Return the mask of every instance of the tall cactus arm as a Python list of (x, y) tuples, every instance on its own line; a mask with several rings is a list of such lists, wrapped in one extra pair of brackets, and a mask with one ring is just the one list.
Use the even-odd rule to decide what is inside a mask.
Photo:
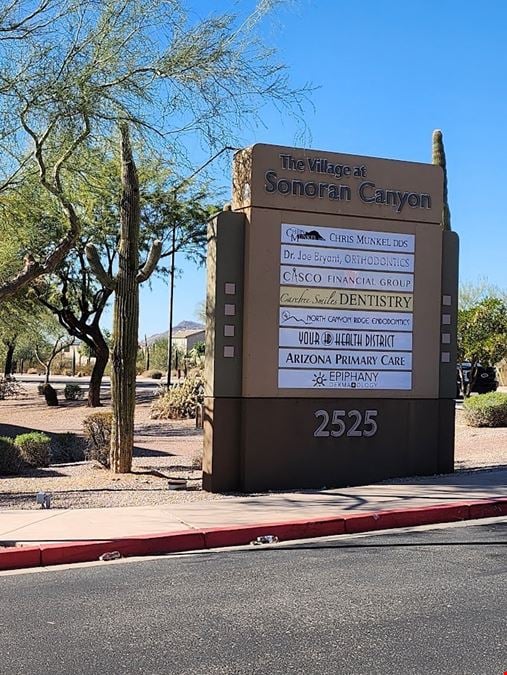
[(100, 260), (100, 258), (96, 248), (93, 243), (88, 243), (85, 248), (86, 256), (91, 269), (97, 278), (102, 284), (105, 287), (110, 290), (115, 290), (116, 286), (116, 280), (106, 272)]
[(432, 144), (432, 163), (442, 167), (444, 180), (443, 191), (443, 202), (442, 225), (444, 230), (451, 230), (451, 220), (450, 211), (448, 203), (448, 192), (447, 175), (446, 158), (443, 140), (443, 135), (441, 130), (438, 129), (433, 131)]
[(159, 240), (155, 240), (152, 244), (146, 261), (144, 265), (138, 273), (136, 278), (139, 284), (145, 281), (150, 277), (154, 270), (160, 258), (162, 251), (162, 242)]

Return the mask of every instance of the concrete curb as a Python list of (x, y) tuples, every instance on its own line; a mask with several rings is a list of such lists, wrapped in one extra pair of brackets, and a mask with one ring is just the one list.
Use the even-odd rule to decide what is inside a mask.
[(365, 532), (404, 527), (470, 520), (507, 515), (507, 497), (487, 500), (452, 502), (448, 504), (360, 513), (347, 513), (336, 516), (254, 525), (236, 525), (176, 532), (67, 543), (42, 544), (30, 547), (16, 547), (0, 549), (0, 571), (64, 564), (95, 561), (104, 553), (118, 550), (123, 557), (151, 555), (245, 545), (257, 537), (266, 534), (276, 535), (280, 541)]

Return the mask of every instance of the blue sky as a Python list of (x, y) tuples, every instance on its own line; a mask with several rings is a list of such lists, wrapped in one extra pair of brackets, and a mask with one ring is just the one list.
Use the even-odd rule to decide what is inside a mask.
[[(507, 229), (504, 203), (507, 186), (507, 76), (507, 4), (502, 0), (467, 1), (449, 0), (363, 0), (359, 2), (336, 0), (293, 0), (262, 24), (261, 33), (267, 43), (278, 48), (280, 60), (289, 66), (294, 87), (310, 81), (316, 87), (305, 115), (310, 137), (308, 144), (316, 149), (416, 161), (431, 161), (431, 136), (434, 128), (443, 129), (448, 166), (449, 196), (453, 227), (461, 238), (461, 281), (474, 281), (483, 276), (493, 283), (507, 289)], [(195, 318), (195, 308), (205, 295), (205, 272), (176, 259), (184, 274), (176, 281), (174, 322)], [(258, 142), (290, 145), (297, 144), (297, 122), (268, 108), (263, 113), (264, 126), (244, 131), (242, 146)], [(151, 289), (142, 289), (140, 336), (168, 329), (168, 287), (156, 279)], [(226, 164), (221, 163), (215, 175), (227, 201), (231, 177)], [(232, 3), (221, 0), (211, 3), (194, 0), (193, 5), (198, 11), (211, 5), (218, 10), (231, 8)], [(235, 5), (245, 12), (254, 5), (250, 0), (243, 0)]]

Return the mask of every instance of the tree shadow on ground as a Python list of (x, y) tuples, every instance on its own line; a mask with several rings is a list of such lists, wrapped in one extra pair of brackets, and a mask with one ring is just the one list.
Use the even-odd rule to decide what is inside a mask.
[[(165, 423), (150, 424), (148, 425), (144, 423), (142, 424), (136, 425), (136, 435), (148, 437), (167, 437), (169, 438), (177, 436), (192, 437), (200, 437), (204, 434), (202, 429), (194, 428), (168, 427)], [(168, 419), (168, 423), (173, 422)]]
[(507, 464), (503, 463), (501, 464), (489, 464), (486, 466), (467, 466), (467, 459), (462, 461), (457, 461), (456, 466), (455, 473), (458, 474), (468, 473), (475, 474), (481, 472), (494, 471), (503, 470), (507, 469)]
[(24, 469), (20, 472), (16, 474), (4, 475), (0, 475), (0, 480), (4, 479), (23, 478), (40, 478), (61, 477), (65, 477), (66, 474), (57, 471), (53, 468), (40, 468), (30, 467)]
[(149, 469), (163, 471), (164, 475), (173, 471), (195, 471), (199, 469), (194, 469), (190, 464), (173, 464), (171, 465), (164, 465), (160, 466), (154, 465), (150, 465)]
[[(10, 438), (14, 438), (20, 434), (29, 433), (35, 431), (39, 431), (39, 429), (32, 427), (28, 427), (10, 424), (4, 423), (0, 423), (0, 436), (6, 436)], [(48, 436), (53, 437), (58, 434), (44, 431)]]
[[(49, 431), (45, 428), (41, 429), (34, 426), (29, 427), (0, 422), (0, 436), (5, 436), (12, 439), (21, 434), (36, 432), (41, 432), (48, 436), (53, 441), (62, 437), (67, 432), (63, 431), (55, 432)], [(77, 438), (82, 438), (82, 435), (72, 432)]]
[[(284, 489), (245, 494), (237, 491), (221, 492), (219, 494), (244, 500), (245, 505), (267, 506), (273, 497), (279, 496), (284, 506), (291, 506), (295, 510), (304, 509), (309, 505), (304, 495), (315, 495), (311, 502), (312, 506), (329, 507), (330, 512), (334, 509), (341, 511), (365, 511), (369, 508), (380, 509), (378, 499), (385, 500), (387, 493), (383, 490), (387, 486), (393, 489), (389, 497), (389, 508), (405, 508), (414, 505), (421, 506), (427, 500), (428, 504), (451, 502), (476, 498), (482, 500), (486, 491), (490, 499), (505, 497), (505, 474), (501, 474), (493, 480), (487, 478), (487, 474), (496, 471), (501, 472), (507, 470), (507, 464), (457, 470), (451, 474), (445, 474), (388, 479), (372, 484), (334, 488)], [(425, 490), (426, 486), (430, 487), (429, 493)], [(378, 492), (374, 489), (378, 485)]]
[[(2, 509), (3, 504), (5, 504), (5, 508), (12, 509), (14, 503), (14, 508), (26, 508), (27, 505), (35, 505), (35, 491), (30, 493), (3, 493), (0, 497), (0, 509)], [(53, 496), (54, 492), (51, 492), (52, 497)]]
[(151, 402), (152, 402), (156, 395), (152, 392), (141, 392), (138, 390), (136, 390), (136, 404)]
[(172, 453), (168, 451), (154, 450), (155, 449), (144, 448), (140, 446), (136, 445), (133, 450), (133, 457), (159, 457), (176, 456), (176, 453)]

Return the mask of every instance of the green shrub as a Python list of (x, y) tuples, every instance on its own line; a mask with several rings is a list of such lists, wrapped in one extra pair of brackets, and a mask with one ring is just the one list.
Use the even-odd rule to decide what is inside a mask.
[(68, 432), (54, 435), (51, 444), (51, 462), (66, 463), (83, 461), (85, 458), (86, 443), (84, 439), (73, 433)]
[(109, 455), (110, 451), (110, 443), (112, 423), (112, 412), (97, 412), (89, 415), (83, 421), (83, 428), (87, 443), (87, 450), (86, 455), (87, 459), (95, 460), (109, 469), (110, 463)]
[(193, 370), (181, 384), (178, 384), (169, 390), (162, 390), (159, 396), (153, 403), (151, 407), (151, 418), (156, 419), (178, 419), (195, 418), (197, 406), (204, 401), (204, 387), (203, 374), (202, 370)]
[(31, 432), (19, 435), (15, 439), (14, 443), (19, 448), (22, 459), (29, 465), (35, 467), (45, 467), (49, 466), (50, 460), (50, 449), (51, 441), (50, 437), (43, 433), (39, 432)]
[(141, 377), (149, 378), (159, 380), (161, 379), (163, 375), (162, 371), (152, 369), (154, 370), (147, 370), (141, 373)]
[(12, 439), (7, 437), (0, 437), (0, 475), (6, 475), (17, 474), (22, 471), (24, 464), (19, 448), (14, 443)]
[(66, 400), (70, 400), (74, 401), (75, 400), (82, 399), (84, 395), (84, 392), (80, 385), (77, 384), (67, 383), (64, 389), (64, 396)]
[(492, 392), (487, 394), (477, 395), (464, 400), (463, 406), (465, 421), (469, 426), (478, 427), (492, 427), (507, 426), (507, 394), (500, 392)]

